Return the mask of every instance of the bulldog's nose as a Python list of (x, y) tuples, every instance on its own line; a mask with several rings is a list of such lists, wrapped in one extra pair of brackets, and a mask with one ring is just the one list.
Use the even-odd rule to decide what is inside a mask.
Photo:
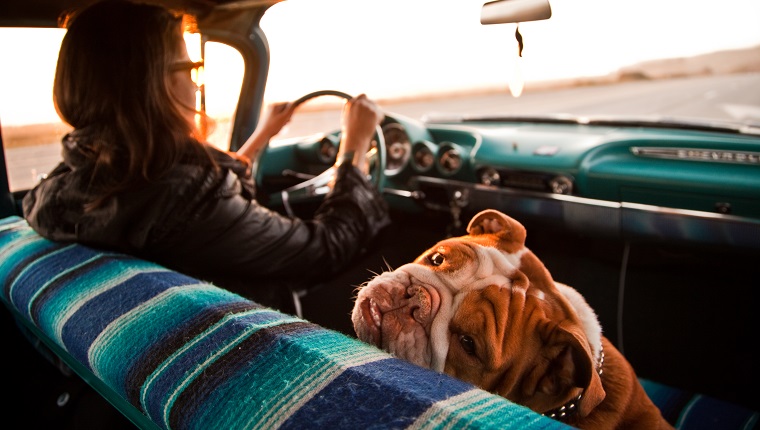
[(431, 297), (428, 291), (424, 288), (417, 285), (413, 285), (407, 289), (408, 307), (412, 317), (419, 323), (425, 324), (430, 320), (432, 309)]

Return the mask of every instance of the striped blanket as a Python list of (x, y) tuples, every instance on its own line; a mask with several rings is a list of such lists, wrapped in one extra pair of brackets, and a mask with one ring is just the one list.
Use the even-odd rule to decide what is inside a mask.
[(81, 376), (141, 428), (226, 429), (279, 428), (486, 428), (490, 429), (565, 428), (559, 423), (450, 377), (406, 363), (357, 340), (290, 315), (278, 312), (211, 285), (124, 254), (104, 252), (80, 245), (56, 243), (41, 238), (19, 217), (0, 219), (0, 281), (2, 301), (17, 318)]

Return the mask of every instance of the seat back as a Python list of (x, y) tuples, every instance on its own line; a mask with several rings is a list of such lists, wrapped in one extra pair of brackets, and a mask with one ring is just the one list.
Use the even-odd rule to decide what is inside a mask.
[(18, 216), (0, 219), (0, 299), (15, 317), (70, 367), (141, 428), (233, 429), (270, 428), (395, 428), (447, 426), (491, 429), (566, 428), (563, 424), (453, 378), (404, 362), (353, 338), (263, 306), (225, 290), (146, 261), (77, 244), (56, 243), (40, 237)]

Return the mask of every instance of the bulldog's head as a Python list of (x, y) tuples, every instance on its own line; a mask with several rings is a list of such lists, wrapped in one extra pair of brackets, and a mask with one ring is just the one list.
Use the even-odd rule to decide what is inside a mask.
[(519, 222), (498, 211), (486, 210), (474, 216), (467, 228), (468, 235), (442, 240), (410, 263), (375, 277), (359, 290), (352, 314), (353, 325), (359, 338), (410, 362), (454, 376), (542, 413), (564, 404), (582, 394), (581, 400), (576, 403), (581, 417), (589, 413), (605, 396), (597, 370), (601, 355), (601, 328), (593, 311), (578, 292), (567, 286), (554, 282), (546, 268), (525, 245), (526, 230)]

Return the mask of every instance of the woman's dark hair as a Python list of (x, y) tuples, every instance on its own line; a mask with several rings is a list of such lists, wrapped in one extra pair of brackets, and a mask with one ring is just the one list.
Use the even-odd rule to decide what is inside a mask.
[(135, 3), (123, 0), (104, 0), (68, 17), (62, 24), (68, 29), (61, 45), (54, 83), (54, 102), (60, 117), (76, 129), (87, 129), (94, 146), (88, 153), (95, 158), (93, 176), (99, 196), (95, 206), (114, 193), (158, 178), (184, 158), (205, 159), (214, 165), (206, 144), (201, 143), (196, 129), (173, 94), (169, 82), (170, 67), (183, 43), (183, 16), (159, 6)]

